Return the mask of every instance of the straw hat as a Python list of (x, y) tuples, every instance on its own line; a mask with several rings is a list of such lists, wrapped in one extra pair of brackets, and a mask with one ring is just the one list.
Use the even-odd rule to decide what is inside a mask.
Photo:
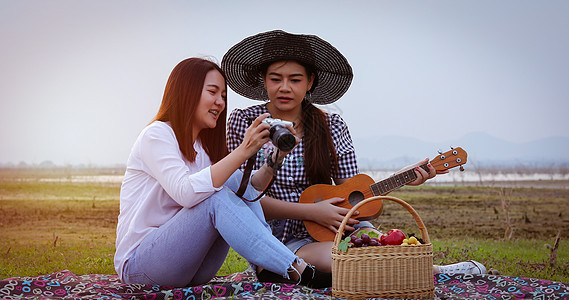
[(229, 49), (222, 59), (221, 66), (227, 77), (228, 85), (237, 93), (245, 97), (256, 100), (269, 100), (264, 86), (261, 71), (271, 63), (284, 60), (293, 60), (313, 66), (317, 75), (312, 89), (307, 99), (315, 104), (327, 104), (335, 102), (349, 89), (353, 76), (352, 69), (347, 60), (338, 50), (329, 43), (314, 35), (291, 34), (280, 30), (275, 30), (254, 35), (246, 38)]

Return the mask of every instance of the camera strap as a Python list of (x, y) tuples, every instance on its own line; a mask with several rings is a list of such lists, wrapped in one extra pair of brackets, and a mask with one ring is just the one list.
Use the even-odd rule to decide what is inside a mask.
[[(251, 200), (244, 198), (243, 195), (247, 187), (252, 170), (256, 161), (256, 153), (248, 159), (245, 170), (243, 171), (243, 175), (240, 186), (238, 190), (235, 194), (243, 200), (249, 202), (253, 202), (257, 201), (266, 194), (272, 185), (275, 179), (277, 172), (278, 168), (274, 167), (272, 176), (271, 180), (266, 187), (262, 193), (258, 195), (255, 199)], [(277, 158), (279, 153), (279, 151), (277, 148)], [(267, 159), (271, 159), (272, 153)]]

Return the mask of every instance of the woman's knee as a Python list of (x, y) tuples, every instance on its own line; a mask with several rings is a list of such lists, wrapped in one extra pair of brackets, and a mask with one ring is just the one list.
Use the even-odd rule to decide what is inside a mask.
[[(224, 185), (229, 188), (229, 189), (235, 193), (236, 192), (240, 189), (242, 181), (243, 181), (243, 172), (240, 170), (236, 170), (225, 183)], [(246, 188), (246, 189), (242, 196), (246, 199), (252, 200), (258, 196), (259, 192), (254, 188), (253, 187), (249, 181)]]
[(232, 191), (228, 187), (224, 186), (223, 188), (212, 195), (208, 200), (211, 207), (211, 213), (221, 210), (235, 211), (240, 207), (244, 207), (246, 206), (240, 198)]
[(303, 259), (307, 262), (317, 267), (316, 268), (325, 272), (331, 272), (331, 263), (332, 265), (331, 251), (333, 244), (332, 242), (314, 242), (301, 247), (296, 253), (299, 257)]
[(239, 189), (243, 176), (243, 172), (240, 170), (236, 170), (229, 178), (225, 183), (224, 185), (230, 188), (231, 190), (236, 191)]

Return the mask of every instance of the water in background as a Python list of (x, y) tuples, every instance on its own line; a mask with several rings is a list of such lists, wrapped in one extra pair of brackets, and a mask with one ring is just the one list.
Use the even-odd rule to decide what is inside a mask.
[[(569, 188), (569, 173), (525, 172), (490, 172), (464, 171), (452, 170), (447, 174), (438, 175), (434, 178), (427, 181), (425, 185), (444, 186), (477, 185), (479, 186), (514, 187), (553, 188)], [(379, 170), (371, 170), (362, 172), (373, 178), (376, 182), (387, 178), (393, 174), (393, 171)]]
[[(456, 170), (452, 170), (447, 174), (439, 175), (425, 183), (425, 185), (442, 186), (453, 186), (470, 185), (500, 187), (522, 187), (545, 188), (569, 188), (569, 173), (561, 173), (540, 171), (532, 172), (494, 172), (467, 170), (463, 172)], [(42, 182), (79, 183), (95, 183), (115, 185), (120, 185), (124, 175), (112, 174), (98, 174), (96, 175), (71, 175), (56, 177), (35, 178), (31, 180)], [(373, 178), (376, 182), (387, 178), (395, 172), (394, 170), (367, 170), (361, 172)]]

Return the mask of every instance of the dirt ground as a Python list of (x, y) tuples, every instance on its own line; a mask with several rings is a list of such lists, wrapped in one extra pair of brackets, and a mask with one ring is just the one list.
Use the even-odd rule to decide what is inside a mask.
[[(569, 237), (569, 180), (546, 180), (537, 182), (517, 181), (484, 183), (482, 187), (480, 183), (462, 184), (458, 186), (445, 186), (425, 185), (418, 187), (406, 186), (389, 194), (407, 201), (416, 210), (426, 226), (431, 239), (445, 239), (459, 236), (486, 239), (503, 239), (509, 224), (512, 229), (511, 238), (542, 239), (553, 239), (561, 229), (563, 241)], [(5, 182), (5, 187), (0, 189), (0, 200), (10, 200), (19, 202), (0, 201), (0, 230), (7, 232), (22, 230), (31, 226), (39, 228), (62, 227), (68, 229), (78, 225), (103, 227), (110, 232), (115, 228), (118, 211), (118, 194), (120, 183), (95, 185), (67, 183), (39, 183), (36, 177), (62, 176), (58, 173), (38, 174), (9, 173), (0, 171), (0, 183)], [(406, 232), (418, 232), (415, 222), (410, 214), (396, 203), (386, 202), (381, 216), (372, 222), (383, 230), (394, 228), (406, 229)], [(120, 174), (119, 170), (99, 170), (93, 175), (106, 174)], [(34, 199), (55, 200), (50, 205), (41, 205)], [(15, 188), (7, 189), (14, 181), (22, 185)], [(35, 179), (30, 181), (20, 178)]]
[[(417, 212), (427, 228), (430, 237), (444, 239), (456, 236), (466, 236), (487, 239), (499, 239), (504, 238), (508, 227), (507, 216), (512, 230), (511, 239), (521, 238), (536, 239), (552, 239), (561, 230), (563, 239), (569, 238), (569, 189), (477, 187), (473, 186), (463, 186), (459, 187), (405, 187), (390, 194), (408, 202)], [(376, 219), (373, 223), (385, 230), (398, 227), (409, 228), (410, 232), (419, 231), (413, 218), (403, 207), (396, 203), (384, 203), (383, 215)]]

